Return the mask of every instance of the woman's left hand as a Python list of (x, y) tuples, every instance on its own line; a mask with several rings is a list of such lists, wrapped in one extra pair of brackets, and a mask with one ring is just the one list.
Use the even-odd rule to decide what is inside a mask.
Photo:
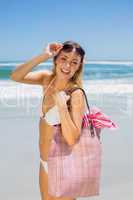
[(66, 103), (70, 97), (71, 96), (67, 95), (64, 91), (59, 91), (61, 92), (56, 92), (56, 93), (52, 95), (55, 101), (55, 104), (59, 107), (66, 107), (67, 104)]

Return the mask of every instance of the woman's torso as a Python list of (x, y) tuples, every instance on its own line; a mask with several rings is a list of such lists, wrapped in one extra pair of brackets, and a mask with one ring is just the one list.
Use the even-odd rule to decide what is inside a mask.
[[(53, 126), (49, 125), (46, 121), (44, 117), (40, 117), (39, 126), (39, 142), (40, 156), (43, 160), (47, 160), (48, 156), (48, 153), (51, 142), (53, 135)], [(55, 105), (54, 99), (53, 99), (52, 95), (54, 92), (54, 87), (49, 87), (46, 93), (46, 96), (45, 94), (45, 90), (48, 86), (50, 82), (52, 80), (50, 79), (49, 83), (48, 82), (47, 86), (43, 87), (43, 101), (41, 102), (42, 104), (41, 106), (42, 114), (46, 113), (51, 108)]]

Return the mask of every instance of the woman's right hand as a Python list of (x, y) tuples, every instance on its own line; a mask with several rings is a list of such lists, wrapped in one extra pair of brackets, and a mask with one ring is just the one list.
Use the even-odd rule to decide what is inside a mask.
[(62, 49), (63, 45), (60, 43), (55, 43), (57, 42), (48, 44), (44, 51), (44, 53), (45, 53), (51, 58), (57, 55), (60, 50)]

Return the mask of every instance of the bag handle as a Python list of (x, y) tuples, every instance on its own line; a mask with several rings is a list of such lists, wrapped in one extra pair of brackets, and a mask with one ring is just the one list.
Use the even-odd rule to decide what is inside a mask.
[[(70, 94), (76, 90), (77, 89), (81, 89), (83, 91), (86, 101), (87, 107), (89, 111), (89, 115), (90, 113), (90, 109), (87, 97), (85, 92), (83, 88), (79, 87), (73, 87), (75, 88), (66, 89), (65, 92), (69, 94), (70, 92)], [(89, 119), (90, 124), (90, 128), (91, 136), (94, 137), (95, 136), (93, 124), (91, 119)], [(47, 87), (44, 94), (42, 102), (44, 102), (44, 100), (46, 92), (48, 89), (52, 84), (55, 78), (53, 78)], [(43, 118), (45, 115), (45, 113), (43, 113), (43, 110), (41, 105), (41, 109), (42, 115), (40, 118)]]
[[(88, 101), (87, 96), (83, 88), (79, 87), (76, 87), (72, 88), (68, 90), (65, 91), (69, 94), (70, 92), (70, 94), (75, 91), (75, 90), (80, 89), (83, 91), (86, 101), (86, 102), (89, 112), (90, 115), (90, 107)], [(90, 128), (91, 136), (94, 137), (95, 135), (94, 129), (92, 121), (92, 119), (89, 119), (90, 124)]]

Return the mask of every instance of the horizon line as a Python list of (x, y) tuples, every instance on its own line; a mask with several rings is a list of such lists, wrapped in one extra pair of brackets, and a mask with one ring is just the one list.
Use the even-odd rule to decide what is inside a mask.
[[(93, 62), (133, 62), (133, 58), (132, 60), (130, 59), (122, 59), (124, 60), (118, 59), (86, 59), (85, 58), (84, 63)], [(25, 60), (0, 60), (0, 62), (25, 62), (31, 59), (27, 59)], [(52, 62), (52, 60), (50, 59), (45, 61), (43, 62)]]

